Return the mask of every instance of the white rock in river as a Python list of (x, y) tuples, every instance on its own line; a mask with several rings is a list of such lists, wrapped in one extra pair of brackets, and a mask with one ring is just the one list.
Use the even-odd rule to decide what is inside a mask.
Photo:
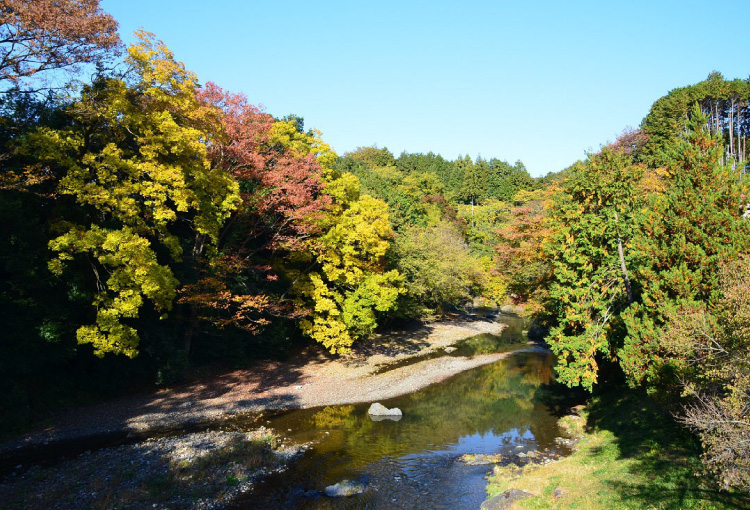
[(374, 422), (387, 421), (394, 421), (398, 422), (402, 419), (402, 415), (369, 415), (370, 419)]
[(368, 410), (368, 414), (374, 416), (402, 416), (402, 412), (399, 408), (395, 408), (389, 409), (379, 403), (373, 403)]
[(342, 481), (333, 485), (326, 487), (324, 491), (327, 496), (332, 497), (345, 497), (359, 494), (365, 491), (365, 485), (357, 481), (343, 480)]

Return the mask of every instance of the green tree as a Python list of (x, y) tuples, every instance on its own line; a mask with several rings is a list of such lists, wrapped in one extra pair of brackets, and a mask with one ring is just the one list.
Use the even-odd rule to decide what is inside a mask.
[(529, 174), (522, 162), (518, 161), (512, 166), (506, 162), (493, 159), (489, 161), (490, 172), (489, 179), (489, 195), (499, 200), (511, 203), (518, 192), (522, 190), (530, 191), (535, 189), (536, 185), (534, 179)]
[(461, 185), (459, 192), (459, 200), (474, 205), (478, 204), (485, 199), (489, 191), (489, 167), (485, 161), (479, 160), (475, 164), (467, 155), (463, 158), (459, 158), (456, 163), (460, 170), (462, 176)]
[(401, 312), (412, 317), (436, 312), (442, 315), (447, 307), (457, 305), (476, 294), (483, 282), (480, 263), (472, 257), (463, 238), (453, 225), (447, 222), (442, 222), (436, 225), (427, 227), (415, 226), (398, 235), (394, 248), (395, 265), (406, 280), (407, 293), (400, 306)]
[(692, 113), (687, 136), (678, 141), (673, 151), (676, 155), (667, 168), (665, 188), (663, 192), (651, 194), (648, 204), (644, 209), (637, 236), (633, 240), (633, 251), (636, 255), (634, 278), (638, 281), (639, 298), (623, 317), (628, 332), (619, 356), (620, 362), (631, 383), (656, 383), (670, 378), (672, 363), (660, 343), (665, 317), (686, 302), (712, 302), (719, 280), (719, 268), (722, 261), (732, 261), (750, 245), (750, 229), (739, 213), (741, 191), (734, 171), (721, 164), (723, 150), (720, 138), (709, 134), (705, 128), (707, 120), (696, 107)]
[(557, 370), (561, 381), (569, 385), (580, 385), (590, 390), (597, 381), (601, 357), (611, 358), (616, 352), (619, 330), (612, 327), (618, 315), (631, 301), (630, 276), (633, 255), (630, 244), (636, 224), (639, 205), (638, 185), (642, 175), (642, 168), (631, 165), (630, 158), (609, 148), (605, 148), (599, 153), (590, 155), (586, 162), (575, 165), (552, 206), (549, 217), (550, 238), (544, 248), (552, 265), (553, 279), (549, 288), (548, 311), (557, 319), (548, 339), (552, 349), (558, 356)]
[(724, 149), (721, 163), (739, 163), (747, 158), (748, 152), (746, 145), (750, 113), (750, 82), (746, 80), (726, 80), (720, 73), (713, 71), (705, 80), (694, 85), (677, 88), (655, 102), (642, 123), (641, 130), (646, 139), (640, 155), (645, 161), (654, 166), (666, 166), (670, 160), (674, 158), (674, 150), (678, 141), (684, 134), (685, 122), (693, 116), (693, 108), (697, 103), (703, 123), (710, 134), (718, 136)]
[(607, 148), (584, 163), (573, 167), (563, 186), (563, 193), (550, 212), (550, 239), (546, 249), (552, 263), (553, 279), (549, 288), (549, 310), (557, 321), (548, 340), (560, 359), (558, 371), (563, 382), (591, 389), (598, 376), (598, 358), (616, 360), (631, 385), (644, 384), (653, 390), (668, 389), (676, 383), (675, 371), (679, 368), (679, 360), (670, 355), (663, 342), (665, 319), (684, 305), (714, 302), (721, 261), (733, 261), (750, 243), (748, 223), (742, 220), (739, 213), (740, 190), (732, 170), (720, 164), (723, 150), (719, 136), (707, 133), (707, 120), (696, 106), (687, 127), (687, 135), (667, 152), (674, 155), (664, 173), (630, 164), (627, 154)]
[(346, 157), (363, 164), (369, 168), (395, 166), (396, 161), (392, 153), (385, 147), (381, 149), (374, 146), (372, 147), (358, 147), (355, 151), (345, 154)]

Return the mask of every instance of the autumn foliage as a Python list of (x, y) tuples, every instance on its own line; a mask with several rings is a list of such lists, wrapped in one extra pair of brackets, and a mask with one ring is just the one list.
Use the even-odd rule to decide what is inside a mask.
[(77, 71), (84, 64), (95, 64), (110, 56), (110, 52), (120, 44), (117, 28), (118, 24), (110, 15), (101, 10), (98, 0), (1, 0), (0, 6), (0, 80), (10, 86), (18, 86), (25, 80), (53, 70)]
[[(643, 387), (665, 401), (703, 440), (706, 463), (728, 484), (748, 488), (748, 253), (750, 222), (742, 217), (750, 189), (741, 172), (748, 122), (748, 84), (713, 73), (706, 82), (674, 91), (655, 103), (644, 124), (557, 174), (532, 179), (523, 163), (461, 156), (452, 161), (432, 153), (394, 155), (385, 148), (361, 147), (340, 157), (299, 116), (276, 117), (212, 82), (201, 83), (154, 34), (139, 31), (122, 58), (116, 22), (93, 0), (0, 0), (0, 288), (0, 317), (5, 329), (0, 338), (0, 422), (27, 421), (41, 396), (56, 404), (83, 388), (118, 391), (177, 381), (190, 365), (218, 361), (240, 366), (262, 355), (279, 355), (295, 341), (312, 342), (336, 356), (373, 337), (380, 325), (403, 320), (427, 320), (488, 305), (519, 304), (557, 356), (557, 381), (591, 391), (613, 381)], [(72, 86), (72, 73), (90, 69), (93, 79)]]

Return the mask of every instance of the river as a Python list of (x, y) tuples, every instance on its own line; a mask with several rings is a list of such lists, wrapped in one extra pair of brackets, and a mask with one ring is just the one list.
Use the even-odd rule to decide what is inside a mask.
[[(375, 421), (366, 413), (370, 404), (333, 406), (287, 412), (268, 421), (267, 425), (295, 442), (312, 442), (313, 446), (285, 471), (266, 478), (232, 506), (239, 509), (466, 509), (477, 510), (485, 497), (486, 474), (492, 469), (489, 465), (470, 466), (458, 460), (463, 454), (516, 454), (533, 450), (564, 454), (568, 452), (556, 445), (553, 439), (561, 435), (556, 419), (543, 403), (545, 390), (553, 378), (553, 357), (548, 352), (516, 343), (521, 340), (517, 321), (507, 318), (513, 327), (502, 338), (483, 335), (467, 341), (453, 354), (515, 348), (515, 353), (500, 361), (461, 374), (417, 392), (382, 402), (387, 407), (399, 407), (404, 413), (399, 421), (386, 420)], [(324, 488), (343, 480), (351, 480), (365, 485), (364, 493), (348, 497), (330, 498), (323, 493)]]
[[(230, 508), (266, 510), (301, 509), (478, 509), (485, 496), (485, 478), (492, 465), (469, 465), (461, 461), (462, 454), (478, 454), (514, 456), (535, 450), (551, 456), (569, 453), (555, 444), (555, 438), (561, 435), (556, 418), (547, 407), (553, 375), (553, 357), (546, 349), (525, 343), (522, 318), (502, 315), (497, 319), (509, 325), (500, 336), (481, 334), (458, 343), (453, 348), (381, 367), (379, 371), (410, 371), (409, 365), (438, 356), (468, 356), (504, 351), (510, 354), (497, 362), (458, 374), (422, 390), (380, 402), (390, 408), (397, 407), (404, 412), (400, 420), (373, 420), (368, 414), (369, 403), (296, 410), (273, 414), (253, 414), (217, 422), (200, 431), (173, 430), (145, 440), (115, 438), (108, 444), (78, 440), (69, 449), (53, 446), (35, 453), (45, 456), (15, 461), (0, 482), (0, 506), (10, 508), (224, 508), (230, 500)], [(248, 434), (264, 434), (275, 443), (261, 425), (284, 437), (283, 444), (292, 446), (268, 452), (263, 446), (245, 442)], [(325, 494), (325, 488), (347, 479), (365, 489), (361, 494), (333, 499)], [(283, 470), (255, 478), (258, 469)], [(239, 480), (247, 472), (254, 473), (249, 479)], [(297, 445), (310, 445), (304, 453)]]

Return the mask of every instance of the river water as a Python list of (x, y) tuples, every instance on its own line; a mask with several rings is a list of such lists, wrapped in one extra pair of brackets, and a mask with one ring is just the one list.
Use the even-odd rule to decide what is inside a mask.
[[(561, 435), (556, 419), (542, 402), (545, 388), (552, 380), (553, 358), (548, 352), (522, 344), (518, 319), (500, 317), (514, 326), (502, 338), (484, 335), (466, 341), (459, 350), (463, 355), (502, 349), (517, 349), (509, 358), (455, 376), (445, 382), (414, 393), (381, 402), (388, 407), (399, 407), (404, 413), (399, 421), (373, 421), (367, 414), (368, 404), (335, 406), (293, 411), (273, 418), (267, 425), (295, 442), (312, 442), (313, 446), (284, 472), (266, 478), (235, 504), (234, 508), (263, 510), (300, 509), (478, 509), (485, 497), (486, 477), (492, 466), (469, 466), (459, 460), (462, 454), (515, 454), (532, 450), (568, 453), (555, 444), (554, 438)], [(331, 498), (324, 495), (324, 488), (346, 479), (365, 484), (365, 492), (351, 497)]]

